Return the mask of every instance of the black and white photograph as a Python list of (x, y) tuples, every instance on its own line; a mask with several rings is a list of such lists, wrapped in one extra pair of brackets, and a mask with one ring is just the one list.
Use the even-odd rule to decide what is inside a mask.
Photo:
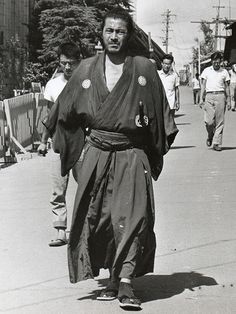
[(166, 314), (236, 314), (236, 60), (236, 2), (229, 0), (0, 0), (0, 209), (2, 230), (0, 234), (0, 313), (19, 314), (115, 314), (121, 313)]

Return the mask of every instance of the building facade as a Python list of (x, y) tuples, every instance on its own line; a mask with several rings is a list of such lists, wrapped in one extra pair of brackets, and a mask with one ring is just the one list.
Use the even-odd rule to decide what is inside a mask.
[(0, 79), (0, 97), (2, 98), (11, 96), (14, 88), (20, 88), (19, 84), (19, 79), (16, 72), (20, 69), (20, 65), (23, 61), (23, 59), (27, 59), (28, 47), (28, 38), (30, 18), (33, 10), (35, 0), (0, 0), (0, 64), (1, 68)]
[(225, 29), (230, 30), (231, 30), (232, 34), (232, 35), (226, 38), (224, 53), (224, 59), (228, 61), (228, 62), (232, 64), (236, 64), (236, 22), (234, 22)]

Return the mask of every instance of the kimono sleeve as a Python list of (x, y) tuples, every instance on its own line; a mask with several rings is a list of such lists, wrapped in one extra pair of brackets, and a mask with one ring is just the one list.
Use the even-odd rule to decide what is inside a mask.
[(49, 116), (46, 116), (42, 122), (45, 127), (46, 127), (49, 132), (51, 137), (52, 137), (55, 132), (56, 127), (57, 123), (58, 115), (58, 105), (59, 107), (57, 100), (52, 106), (50, 111), (48, 115)]
[(160, 155), (165, 155), (168, 151), (174, 140), (178, 132), (173, 116), (170, 111), (170, 109), (164, 88), (160, 78), (156, 70), (153, 75), (154, 75), (152, 91), (155, 105), (157, 126), (155, 137), (155, 145)]
[(149, 129), (150, 134), (149, 139), (149, 149), (147, 153), (149, 160), (151, 168), (151, 173), (154, 180), (157, 180), (162, 170), (163, 166), (163, 157), (168, 151), (173, 142), (178, 131), (174, 121), (173, 117), (170, 112), (170, 109), (164, 88), (160, 78), (155, 68), (149, 68), (150, 81), (152, 82), (151, 87), (150, 93), (152, 94), (152, 103), (153, 109), (155, 113), (153, 122), (150, 124)]
[(53, 139), (53, 143), (54, 151), (60, 154), (61, 162), (61, 172), (62, 176), (66, 175), (69, 171), (75, 164), (79, 158), (81, 153), (83, 149), (85, 137), (84, 130), (82, 126), (81, 120), (81, 116), (79, 112), (79, 100), (78, 79), (78, 75), (75, 73), (69, 81), (59, 96), (52, 109), (45, 124), (50, 133), (54, 135)]

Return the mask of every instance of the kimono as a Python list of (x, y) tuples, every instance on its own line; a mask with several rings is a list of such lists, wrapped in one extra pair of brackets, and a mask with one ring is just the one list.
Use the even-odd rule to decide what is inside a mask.
[[(161, 172), (163, 164), (163, 157), (169, 149), (178, 131), (171, 115), (162, 84), (154, 66), (148, 59), (138, 56), (134, 57), (128, 56), (125, 61), (122, 75), (111, 92), (107, 89), (104, 72), (105, 53), (102, 54), (82, 61), (58, 99), (45, 125), (51, 132), (55, 132), (54, 143), (55, 151), (61, 154), (62, 175), (66, 174), (74, 165), (82, 153), (78, 176), (78, 188), (76, 194), (68, 247), (68, 261), (70, 277), (70, 281), (74, 283), (86, 279), (93, 278), (98, 275), (101, 268), (108, 268), (112, 276), (123, 278), (132, 278), (153, 271), (156, 243), (153, 229), (155, 212), (152, 182), (152, 177), (156, 180)], [(92, 130), (85, 142), (85, 128)]]

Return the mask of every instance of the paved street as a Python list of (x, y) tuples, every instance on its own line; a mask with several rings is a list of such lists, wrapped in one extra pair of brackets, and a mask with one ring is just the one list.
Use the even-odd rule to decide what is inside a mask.
[[(179, 133), (173, 147), (165, 158), (164, 169), (158, 181), (154, 183), (156, 207), (156, 226), (157, 247), (154, 273), (138, 279), (134, 283), (137, 293), (143, 301), (143, 314), (230, 314), (236, 313), (236, 176), (236, 113), (227, 112), (222, 152), (216, 152), (205, 146), (206, 137), (202, 110), (192, 104), (192, 92), (190, 87), (181, 87), (181, 109), (176, 117)], [(67, 267), (66, 247), (50, 248), (48, 245), (53, 235), (49, 202), (50, 196), (50, 152), (47, 157), (35, 156), (31, 159), (0, 170), (0, 207), (1, 215), (0, 250), (0, 313), (25, 314), (113, 314), (125, 312), (119, 308), (117, 300), (110, 302), (95, 301), (96, 291), (105, 286), (108, 275), (107, 271), (102, 271), (100, 277), (95, 280), (84, 281), (73, 285), (69, 283)], [(69, 227), (76, 185), (71, 176), (67, 197), (69, 214)]]

